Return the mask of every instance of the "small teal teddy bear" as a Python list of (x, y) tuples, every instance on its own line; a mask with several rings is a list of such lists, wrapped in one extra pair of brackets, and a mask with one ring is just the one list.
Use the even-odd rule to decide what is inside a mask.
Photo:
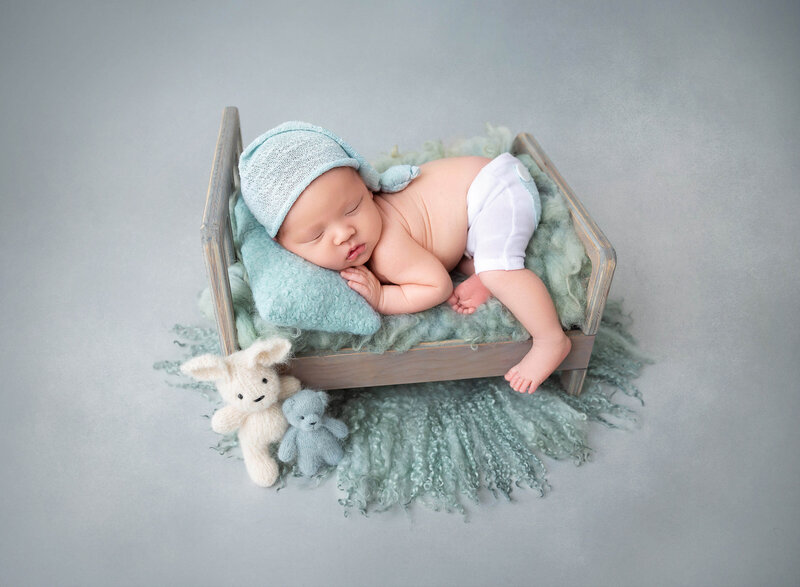
[(278, 457), (282, 462), (290, 462), (296, 458), (301, 474), (305, 476), (313, 476), (323, 464), (336, 466), (343, 457), (343, 450), (338, 440), (347, 437), (348, 427), (341, 421), (324, 415), (329, 398), (325, 392), (303, 389), (283, 402), (283, 411), (290, 426), (279, 446)]

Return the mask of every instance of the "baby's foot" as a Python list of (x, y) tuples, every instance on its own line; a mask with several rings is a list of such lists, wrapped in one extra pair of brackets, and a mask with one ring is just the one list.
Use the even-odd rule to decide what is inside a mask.
[(491, 297), (490, 291), (485, 287), (476, 274), (474, 274), (456, 287), (448, 302), (455, 311), (462, 314), (471, 314)]
[(518, 364), (508, 370), (504, 377), (515, 391), (523, 393), (533, 393), (538, 387), (561, 363), (571, 350), (571, 341), (565, 334), (560, 338), (545, 341), (534, 339), (531, 349)]

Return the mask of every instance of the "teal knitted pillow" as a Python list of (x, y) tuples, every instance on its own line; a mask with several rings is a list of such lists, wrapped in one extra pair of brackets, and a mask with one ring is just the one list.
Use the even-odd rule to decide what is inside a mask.
[(234, 212), (236, 237), (240, 245), (242, 261), (248, 276), (256, 308), (263, 319), (275, 325), (330, 332), (346, 332), (362, 335), (374, 334), (381, 325), (380, 317), (359, 294), (350, 288), (337, 272), (319, 267), (286, 250), (271, 238), (264, 227), (254, 217), (241, 197), (237, 197)]

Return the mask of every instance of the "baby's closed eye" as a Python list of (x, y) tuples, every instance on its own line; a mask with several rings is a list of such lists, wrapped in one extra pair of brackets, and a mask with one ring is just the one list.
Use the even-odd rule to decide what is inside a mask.
[(357, 211), (361, 204), (363, 200), (363, 198), (356, 203), (356, 205), (346, 212), (346, 215), (351, 215)]

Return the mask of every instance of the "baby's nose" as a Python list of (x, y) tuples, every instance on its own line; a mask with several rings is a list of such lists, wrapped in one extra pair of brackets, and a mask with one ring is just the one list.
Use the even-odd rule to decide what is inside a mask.
[(338, 229), (336, 233), (336, 244), (341, 244), (345, 242), (350, 239), (355, 232), (355, 227), (349, 226), (343, 226)]

